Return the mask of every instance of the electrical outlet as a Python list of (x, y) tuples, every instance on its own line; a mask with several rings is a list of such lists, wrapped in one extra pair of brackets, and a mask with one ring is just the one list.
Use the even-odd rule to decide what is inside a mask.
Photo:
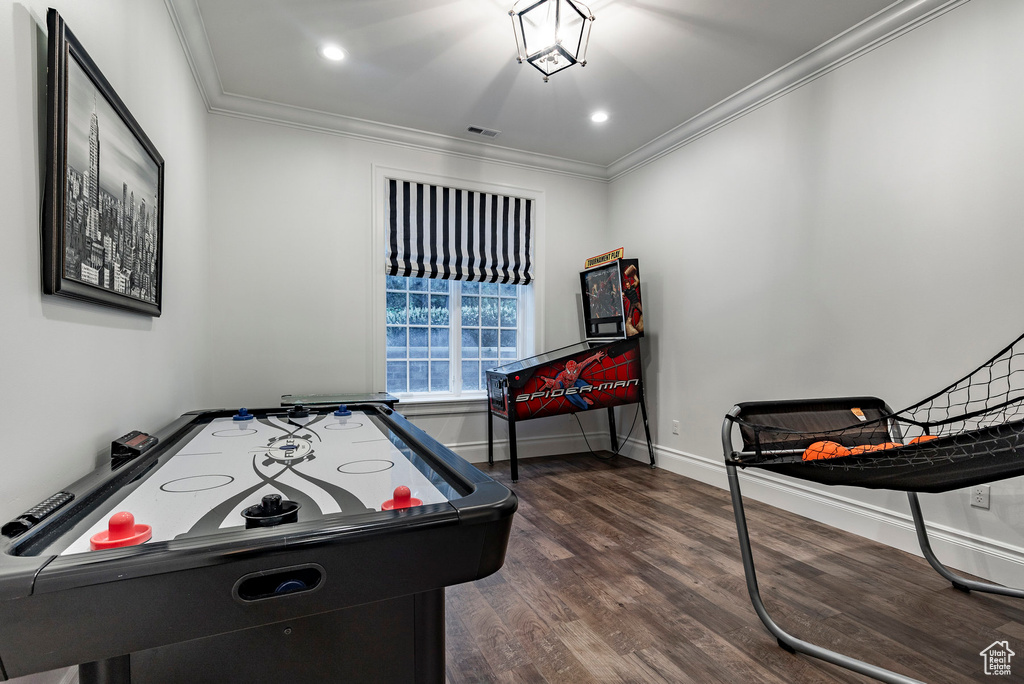
[(672, 420), (672, 432), (675, 436), (680, 434), (680, 420)]
[(976, 485), (970, 489), (971, 501), (971, 506), (974, 507), (988, 510), (990, 507), (990, 485)]

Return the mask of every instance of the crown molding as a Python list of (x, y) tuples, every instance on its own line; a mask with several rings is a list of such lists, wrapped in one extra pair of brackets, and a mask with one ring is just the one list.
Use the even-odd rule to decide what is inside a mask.
[[(172, 0), (163, 0), (201, 96), (208, 111), (211, 107), (211, 102), (207, 92), (215, 90), (207, 84), (211, 82), (216, 83), (216, 93), (221, 91), (218, 75), (205, 29), (195, 0), (185, 2)], [(191, 49), (189, 36), (195, 37), (202, 36), (202, 48)]]
[(196, 0), (163, 0), (167, 9), (202, 97), (210, 113), (282, 125), (301, 129), (446, 154), (591, 180), (613, 181), (686, 145), (971, 0), (899, 0), (871, 17), (606, 166), (467, 140), (449, 136), (233, 94), (224, 91)]
[(210, 96), (209, 112), (293, 127), (323, 133), (451, 155), (600, 181), (607, 180), (605, 166), (489, 144), (469, 141), (454, 137), (315, 110), (232, 94), (221, 92)]

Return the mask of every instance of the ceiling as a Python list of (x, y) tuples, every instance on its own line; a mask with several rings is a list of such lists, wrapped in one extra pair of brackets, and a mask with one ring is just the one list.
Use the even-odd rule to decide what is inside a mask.
[[(897, 6), (922, 2), (882, 0), (591, 0), (590, 7), (595, 16), (586, 67), (575, 66), (552, 76), (547, 84), (532, 66), (518, 63), (509, 12), (513, 0), (166, 0), (210, 110), (302, 123), (357, 135), (405, 141), (425, 139), (431, 147), (466, 150), (468, 144), (497, 156), (514, 151), (555, 166), (563, 159), (594, 170), (597, 176), (686, 122), (859, 24), (871, 24)], [(340, 63), (328, 63), (317, 54), (317, 46), (328, 40), (342, 45), (348, 57)], [(493, 141), (466, 131), (472, 125), (502, 131)], [(590, 114), (600, 108), (611, 117), (603, 125), (590, 122)]]

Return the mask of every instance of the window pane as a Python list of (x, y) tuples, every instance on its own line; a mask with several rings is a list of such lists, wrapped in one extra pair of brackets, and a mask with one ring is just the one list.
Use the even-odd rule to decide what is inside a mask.
[(430, 295), (430, 323), (434, 325), (447, 325), (449, 322), (449, 299), (448, 295)]
[(387, 392), (403, 392), (407, 391), (408, 384), (407, 379), (407, 364), (404, 362), (387, 362)]
[(407, 338), (407, 328), (403, 327), (387, 327), (387, 358), (406, 358), (407, 352), (406, 348)]
[(480, 302), (479, 297), (473, 296), (464, 296), (462, 298), (462, 315), (461, 322), (463, 326), (474, 326), (479, 325), (479, 306)]
[(479, 337), (480, 333), (479, 329), (473, 328), (463, 328), (461, 333), (462, 345), (462, 357), (466, 359), (473, 358), (479, 358)]
[[(486, 370), (519, 357), (518, 342), (518, 302), (522, 288), (516, 285), (395, 276), (386, 276), (386, 348), (387, 390), (391, 392), (475, 392), (486, 388)], [(461, 376), (459, 386), (452, 386), (451, 374), (458, 369)], [(461, 301), (460, 310), (453, 310), (453, 299)], [(453, 359), (457, 342), (461, 351)]]
[(386, 296), (386, 320), (388, 324), (406, 324), (407, 295), (400, 293), (388, 293)]
[(416, 392), (423, 392), (428, 391), (429, 387), (428, 379), (429, 365), (425, 360), (421, 362), (409, 362), (409, 391)]
[(480, 375), (480, 365), (479, 361), (462, 361), (462, 390), (476, 390), (480, 389), (479, 377)]
[(424, 327), (411, 327), (409, 330), (409, 354), (410, 358), (428, 358), (428, 329)]
[(500, 330), (501, 358), (505, 359), (516, 358), (516, 330)]
[(493, 330), (485, 329), (481, 331), (481, 357), (496, 359), (498, 356), (498, 330)]
[(500, 303), (500, 322), (502, 327), (515, 328), (517, 325), (517, 300), (509, 298), (501, 298)]
[(449, 328), (443, 328), (431, 327), (430, 332), (431, 347), (430, 354), (431, 358), (443, 358), (447, 359), (449, 356)]
[(439, 362), (435, 361), (430, 364), (431, 368), (430, 391), (450, 391), (449, 361)]
[(414, 294), (410, 296), (409, 309), (409, 324), (426, 324), (428, 321), (428, 295), (424, 294)]
[(499, 301), (497, 297), (485, 297), (481, 299), (481, 325), (490, 326), (498, 326), (499, 322), (499, 315), (498, 313)]

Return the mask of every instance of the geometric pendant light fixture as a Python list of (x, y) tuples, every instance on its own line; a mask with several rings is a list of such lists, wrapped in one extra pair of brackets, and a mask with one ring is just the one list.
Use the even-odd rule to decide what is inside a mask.
[(518, 0), (510, 11), (517, 47), (517, 59), (521, 64), (524, 60), (539, 70), (547, 83), (550, 75), (577, 64), (586, 66), (586, 54), (592, 22), (595, 18), (587, 6), (577, 0)]

